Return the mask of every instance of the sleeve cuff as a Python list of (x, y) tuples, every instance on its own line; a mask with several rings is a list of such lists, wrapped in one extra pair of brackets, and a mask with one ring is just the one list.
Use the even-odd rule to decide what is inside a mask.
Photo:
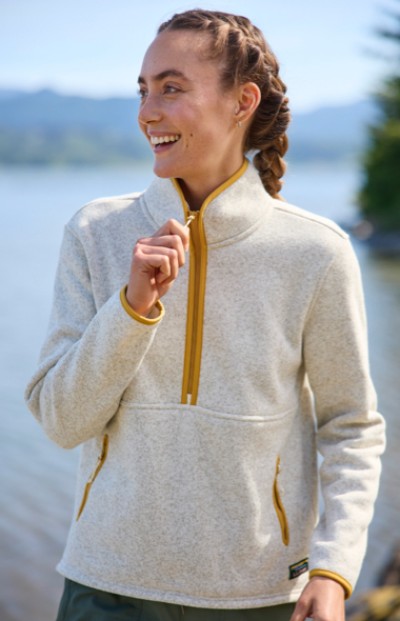
[(126, 291), (127, 287), (125, 285), (120, 292), (120, 300), (123, 307), (127, 314), (131, 317), (137, 321), (146, 325), (152, 325), (156, 324), (161, 320), (165, 313), (164, 305), (159, 300), (156, 302), (155, 307), (158, 311), (158, 316), (152, 318), (143, 316), (137, 313), (129, 304), (126, 297)]
[(315, 576), (319, 576), (328, 578), (333, 580), (340, 584), (343, 588), (345, 592), (345, 599), (347, 599), (351, 596), (353, 589), (351, 584), (344, 578), (340, 574), (327, 570), (317, 568), (310, 571), (309, 576), (311, 578)]

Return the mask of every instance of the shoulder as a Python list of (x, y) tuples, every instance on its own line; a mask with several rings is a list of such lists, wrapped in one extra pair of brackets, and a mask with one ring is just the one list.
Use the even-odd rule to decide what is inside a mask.
[(320, 282), (330, 267), (335, 266), (342, 271), (348, 269), (354, 272), (356, 260), (353, 247), (348, 233), (330, 219), (323, 217), (291, 204), (278, 199), (272, 199), (273, 205), (270, 216), (264, 224), (264, 231), (269, 253), (273, 252), (273, 256), (285, 272), (301, 279), (306, 275), (309, 280)]
[(334, 239), (341, 238), (339, 239), (347, 240), (349, 236), (343, 229), (334, 222), (328, 218), (320, 216), (289, 203), (274, 198), (274, 206), (276, 214), (284, 226), (294, 230), (305, 235), (318, 236), (322, 236)]
[(329, 218), (323, 217), (291, 204), (277, 199), (273, 199), (274, 205), (272, 223), (273, 233), (287, 249), (292, 249), (296, 255), (301, 255), (311, 261), (324, 259), (329, 262), (332, 258), (343, 253), (347, 253), (351, 244), (349, 236), (342, 228)]
[(122, 215), (126, 215), (135, 209), (139, 199), (143, 192), (136, 192), (127, 194), (109, 197), (104, 197), (95, 199), (84, 205), (78, 210), (70, 220), (67, 225), (71, 230), (77, 232), (81, 229), (99, 224), (100, 225), (106, 221), (108, 226), (117, 216), (118, 221)]

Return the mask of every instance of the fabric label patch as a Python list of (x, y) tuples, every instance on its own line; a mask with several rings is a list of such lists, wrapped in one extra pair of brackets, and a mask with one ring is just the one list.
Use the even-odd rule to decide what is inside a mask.
[(289, 566), (289, 580), (295, 579), (296, 578), (302, 574), (308, 571), (308, 558), (306, 558), (302, 560)]

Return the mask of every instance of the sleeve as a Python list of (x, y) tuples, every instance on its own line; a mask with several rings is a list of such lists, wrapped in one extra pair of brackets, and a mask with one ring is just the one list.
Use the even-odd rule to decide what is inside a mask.
[(344, 247), (340, 247), (331, 261), (317, 292), (307, 321), (304, 339), (304, 357), (306, 370), (314, 396), (317, 422), (317, 447), (322, 459), (319, 473), (324, 509), (313, 536), (310, 558), (310, 576), (319, 575), (330, 577), (342, 584), (348, 597), (351, 593), (359, 574), (367, 543), (367, 530), (373, 514), (373, 506), (377, 494), (380, 472), (380, 456), (385, 446), (385, 428), (383, 418), (376, 410), (376, 395), (370, 378), (368, 356), (365, 311), (359, 267), (349, 240), (344, 240)]
[(28, 406), (51, 439), (64, 448), (71, 448), (102, 432), (104, 427), (117, 411), (122, 394), (137, 372), (152, 342), (158, 323), (162, 320), (163, 312), (162, 303), (158, 305), (159, 316), (153, 319), (144, 318), (132, 311), (128, 314), (123, 292), (116, 291), (100, 309), (96, 309), (91, 287), (90, 275), (85, 253), (80, 241), (67, 226), (64, 233), (56, 276), (53, 306), (47, 335), (41, 353), (38, 368), (26, 389), (25, 396)]

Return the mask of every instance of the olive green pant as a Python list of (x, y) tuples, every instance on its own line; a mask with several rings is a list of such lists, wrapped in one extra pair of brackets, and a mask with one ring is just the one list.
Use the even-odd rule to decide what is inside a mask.
[(239, 610), (197, 608), (159, 602), (155, 602), (113, 594), (88, 587), (66, 579), (65, 586), (56, 621), (289, 621), (294, 608), (294, 604), (287, 604), (269, 607)]

